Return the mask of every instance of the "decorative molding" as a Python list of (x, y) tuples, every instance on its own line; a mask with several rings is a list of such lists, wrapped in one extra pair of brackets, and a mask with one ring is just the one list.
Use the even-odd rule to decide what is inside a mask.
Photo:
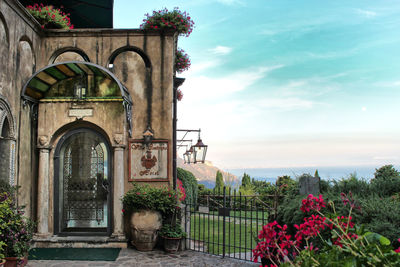
[(41, 148), (42, 147), (43, 147), (48, 144), (49, 138), (48, 140), (48, 136), (44, 135), (38, 137), (38, 142)]

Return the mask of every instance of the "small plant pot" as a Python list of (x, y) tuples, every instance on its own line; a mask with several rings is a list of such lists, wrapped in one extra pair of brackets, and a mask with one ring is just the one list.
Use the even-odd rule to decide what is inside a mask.
[(180, 244), (180, 242), (182, 238), (163, 237), (164, 241), (164, 248), (166, 252), (173, 253), (177, 252), (179, 248)]
[(18, 257), (5, 257), (5, 260), (4, 265), (1, 264), (1, 260), (0, 263), (0, 267), (4, 266), (5, 267), (23, 267), (27, 264), (28, 260), (28, 258), (27, 256), (22, 258)]

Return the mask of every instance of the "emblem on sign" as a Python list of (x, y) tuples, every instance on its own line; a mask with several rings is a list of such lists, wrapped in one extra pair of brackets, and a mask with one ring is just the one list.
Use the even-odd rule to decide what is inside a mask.
[(152, 158), (152, 153), (149, 149), (146, 153), (146, 156), (142, 156), (141, 160), (142, 164), (142, 166), (146, 168), (148, 170), (155, 166), (157, 161), (157, 159), (154, 155)]

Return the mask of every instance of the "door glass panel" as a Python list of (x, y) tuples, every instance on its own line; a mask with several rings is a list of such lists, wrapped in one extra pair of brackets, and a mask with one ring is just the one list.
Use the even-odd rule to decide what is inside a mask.
[(60, 149), (59, 188), (59, 214), (61, 231), (79, 231), (92, 230), (105, 231), (108, 226), (109, 206), (108, 208), (109, 188), (109, 179), (108, 174), (109, 156), (107, 150), (106, 145), (100, 136), (88, 131), (75, 133), (67, 138)]

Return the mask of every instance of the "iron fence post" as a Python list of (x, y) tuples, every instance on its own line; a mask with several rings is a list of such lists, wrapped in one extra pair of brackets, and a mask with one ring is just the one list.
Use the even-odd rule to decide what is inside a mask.
[(225, 255), (225, 249), (226, 235), (225, 237), (226, 231), (226, 221), (225, 223), (226, 215), (226, 211), (225, 213), (226, 205), (226, 188), (224, 185), (223, 192), (223, 223), (223, 256), (222, 256), (224, 259)]

